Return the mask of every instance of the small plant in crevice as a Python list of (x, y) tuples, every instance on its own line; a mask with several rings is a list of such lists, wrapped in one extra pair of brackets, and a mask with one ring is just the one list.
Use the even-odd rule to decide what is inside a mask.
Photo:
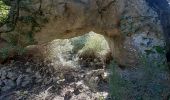
[(156, 68), (156, 66), (160, 68), (167, 68), (167, 63), (168, 65), (166, 58), (166, 50), (164, 46), (157, 45), (155, 46), (151, 47), (153, 48), (147, 49), (145, 51), (145, 55), (144, 53), (141, 57), (141, 62), (142, 62), (144, 66), (155, 66)]
[(159, 46), (154, 46), (151, 48), (145, 50), (146, 55), (150, 56), (148, 55), (152, 54), (156, 54), (154, 53), (161, 55), (165, 55), (166, 51), (166, 50), (164, 46), (157, 45)]
[(164, 48), (166, 47), (158, 46), (154, 46), (153, 48), (155, 49), (157, 53), (161, 54), (165, 54), (166, 49)]

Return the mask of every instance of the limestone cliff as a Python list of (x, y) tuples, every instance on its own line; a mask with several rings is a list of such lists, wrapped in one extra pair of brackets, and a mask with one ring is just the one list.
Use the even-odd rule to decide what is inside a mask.
[[(135, 47), (133, 43), (133, 36), (136, 34), (145, 34), (147, 38), (147, 36), (152, 36), (159, 41), (164, 42), (163, 27), (162, 29), (161, 24), (160, 17), (157, 10), (156, 12), (153, 7), (148, 4), (152, 4), (148, 0), (2, 0), (7, 4), (11, 6), (11, 9), (8, 22), (4, 25), (0, 27), (0, 34), (1, 34), (0, 38), (8, 43), (12, 43), (13, 45), (18, 46), (24, 47), (28, 45), (39, 43), (39, 44), (48, 42), (58, 38), (61, 39), (65, 38), (69, 38), (81, 35), (91, 31), (104, 35), (108, 42), (113, 56), (118, 63), (122, 65), (130, 66), (135, 65), (138, 61), (138, 52), (136, 52), (139, 48)], [(0, 44), (0, 48), (5, 48), (4, 47), (5, 42)], [(153, 2), (157, 2), (152, 0), (151, 0)]]

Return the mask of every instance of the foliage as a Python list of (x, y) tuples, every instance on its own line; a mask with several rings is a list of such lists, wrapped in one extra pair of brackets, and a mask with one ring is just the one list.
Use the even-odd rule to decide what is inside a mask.
[(127, 92), (125, 87), (128, 87), (125, 85), (128, 85), (126, 81), (121, 78), (120, 74), (116, 71), (116, 67), (118, 67), (118, 65), (113, 61), (112, 61), (109, 66), (109, 67), (111, 70), (110, 81), (109, 79), (110, 88), (111, 98), (114, 100), (123, 100), (124, 96), (125, 98), (125, 93)]
[[(161, 100), (162, 96), (162, 94), (160, 93), (168, 91), (169, 87), (169, 85), (164, 84), (160, 83), (166, 76), (164, 75), (168, 75), (166, 73), (167, 68), (165, 62), (158, 62), (157, 60), (151, 59), (147, 56), (149, 55), (144, 55), (141, 57), (141, 61), (142, 65), (136, 69), (131, 70), (130, 74), (127, 75), (129, 76), (124, 76), (118, 72), (117, 67), (118, 69), (118, 66), (114, 61), (109, 65), (111, 70), (110, 83), (111, 94), (112, 100), (125, 100), (125, 98), (128, 100), (130, 100), (127, 98), (130, 98), (136, 100)], [(136, 75), (135, 77), (133, 76)]]
[(87, 35), (77, 37), (70, 39), (72, 45), (74, 46), (73, 51), (73, 52), (77, 53), (78, 51), (78, 50), (82, 49), (85, 45), (85, 43), (86, 43), (88, 38), (88, 34), (85, 34)]
[(5, 47), (7, 48), (1, 48), (0, 51), (0, 58), (5, 59), (7, 58), (9, 54), (9, 49), (11, 48), (9, 48)]
[(154, 47), (157, 52), (157, 53), (161, 54), (165, 54), (165, 48), (160, 46), (154, 46)]
[(145, 51), (146, 55), (148, 55), (156, 53), (161, 54), (165, 54), (166, 52), (166, 50), (164, 46), (154, 46), (150, 49), (146, 49)]
[(1, 0), (0, 3), (0, 24), (4, 23), (5, 21), (6, 19), (7, 21), (7, 17), (9, 12), (10, 7), (4, 4), (5, 3)]
[(159, 83), (159, 80), (161, 80), (160, 77), (160, 75), (164, 75), (162, 74), (166, 75), (167, 65), (166, 66), (165, 62), (161, 61), (157, 62), (159, 61), (152, 59), (152, 60), (147, 56), (149, 55), (143, 55), (141, 58), (141, 59), (143, 66), (143, 70), (144, 74), (143, 78), (140, 83), (140, 84), (143, 88), (146, 87), (147, 87), (147, 93), (148, 92), (151, 94), (149, 95), (144, 92), (145, 91), (146, 91), (145, 89), (143, 89), (143, 94), (141, 94), (141, 98), (144, 98), (141, 100), (145, 100), (146, 98), (150, 100), (161, 100), (162, 96), (161, 98), (161, 93), (167, 89), (168, 87), (166, 85), (162, 84)]
[(87, 53), (91, 51), (93, 52), (100, 53), (102, 51), (107, 49), (108, 47), (107, 48), (107, 43), (103, 36), (96, 34), (90, 34), (92, 35), (87, 38), (87, 43), (86, 41), (85, 45), (80, 52), (83, 52), (81, 53), (86, 52), (87, 52)]
[(6, 59), (11, 56), (13, 56), (9, 53), (14, 53), (15, 51), (16, 55), (22, 55), (25, 51), (25, 49), (23, 47), (19, 46), (13, 46), (9, 44), (5, 47), (4, 48), (0, 48), (0, 58), (5, 59)]
[(141, 60), (142, 63), (145, 71), (147, 73), (144, 75), (148, 75), (147, 74), (151, 77), (152, 75), (153, 78), (159, 73), (162, 71), (166, 70), (167, 68), (166, 63), (163, 58), (162, 61), (158, 61), (155, 59), (149, 59), (151, 58), (147, 55), (142, 55)]

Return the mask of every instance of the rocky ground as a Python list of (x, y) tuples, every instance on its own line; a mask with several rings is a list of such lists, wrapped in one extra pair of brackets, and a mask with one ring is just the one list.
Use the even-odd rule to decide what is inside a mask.
[[(31, 58), (25, 56), (23, 57), (15, 57), (15, 59), (10, 60), (3, 65), (0, 65), (0, 100), (117, 100), (115, 99), (111, 99), (110, 95), (109, 79), (108, 77), (110, 73), (108, 68), (103, 68), (100, 60), (95, 59), (95, 63), (90, 57), (88, 60), (80, 60), (81, 63), (79, 63), (81, 67), (67, 69), (63, 68), (64, 69), (57, 70), (49, 63), (37, 60), (37, 61), (31, 59)], [(146, 69), (142, 67), (139, 67), (124, 69), (123, 70), (116, 66), (116, 72), (120, 75), (123, 80), (121, 83), (115, 83), (119, 79), (115, 78), (112, 84), (116, 86), (111, 87), (116, 90), (121, 92), (121, 94), (114, 94), (127, 99), (128, 100), (169, 100), (170, 90), (170, 76), (168, 72), (158, 69), (154, 66), (150, 66), (151, 68)], [(86, 62), (86, 65), (82, 64)], [(109, 69), (113, 72), (114, 70)], [(119, 100), (124, 100), (123, 98)]]
[[(114, 94), (115, 96), (124, 97), (120, 100), (136, 100), (169, 100), (170, 90), (170, 77), (169, 72), (158, 69), (154, 66), (150, 66), (151, 68), (146, 69), (142, 67), (128, 68), (122, 70), (118, 67), (114, 70), (108, 68), (104, 68), (101, 61), (96, 57), (93, 61), (89, 56), (88, 60), (79, 60), (80, 67), (70, 68), (65, 69), (65, 68), (58, 70), (48, 62), (48, 63), (43, 61), (37, 60), (36, 61), (29, 57), (25, 56), (21, 57), (15, 57), (15, 59), (11, 59), (2, 65), (0, 65), (0, 100), (118, 100), (116, 99), (111, 99), (110, 92), (109, 78), (110, 72), (107, 70), (115, 71), (120, 75), (123, 80), (121, 83), (116, 83), (118, 79), (113, 76), (114, 80), (112, 84), (114, 90), (122, 92), (119, 94)], [(86, 65), (83, 64), (86, 62)]]
[(108, 93), (109, 89), (108, 80), (108, 72), (107, 70), (102, 68), (102, 67), (95, 68), (89, 67), (84, 67), (76, 69), (70, 69), (59, 72), (56, 70), (51, 66), (47, 65), (42, 62), (38, 61), (34, 62), (30, 59), (23, 58), (19, 58), (16, 60), (11, 60), (7, 63), (9, 64), (1, 65), (0, 72), (0, 95), (1, 93), (0, 99), (3, 100), (56, 100), (102, 100), (108, 98), (109, 94)]

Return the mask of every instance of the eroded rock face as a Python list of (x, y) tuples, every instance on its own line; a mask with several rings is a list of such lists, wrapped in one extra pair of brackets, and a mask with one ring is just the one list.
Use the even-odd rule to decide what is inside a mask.
[[(61, 39), (65, 38), (69, 38), (81, 35), (91, 31), (101, 34), (105, 36), (110, 46), (112, 54), (115, 59), (119, 64), (129, 66), (135, 65), (138, 60), (137, 52), (133, 52), (137, 49), (133, 45), (125, 43), (127, 39), (132, 35), (137, 33), (139, 34), (144, 32), (150, 34), (154, 34), (158, 36), (157, 38), (163, 37), (160, 22), (158, 19), (158, 14), (148, 6), (146, 0), (84, 0), (15, 0), (11, 1), (7, 0), (3, 0), (6, 2), (8, 1), (8, 4), (11, 5), (11, 11), (9, 15), (9, 23), (0, 27), (1, 38), (9, 43), (12, 41), (13, 45), (18, 46), (26, 46), (32, 44), (39, 43), (39, 44), (48, 42), (53, 40), (57, 38)], [(4, 47), (0, 43), (0, 47), (2, 48)]]
[(159, 12), (159, 18), (161, 21), (162, 26), (166, 42), (167, 48), (168, 50), (166, 56), (167, 54), (167, 61), (170, 62), (170, 54), (169, 56), (170, 52), (170, 0), (155, 0), (153, 3), (153, 0), (146, 0), (148, 3), (150, 7), (155, 8), (153, 9), (157, 12)]

